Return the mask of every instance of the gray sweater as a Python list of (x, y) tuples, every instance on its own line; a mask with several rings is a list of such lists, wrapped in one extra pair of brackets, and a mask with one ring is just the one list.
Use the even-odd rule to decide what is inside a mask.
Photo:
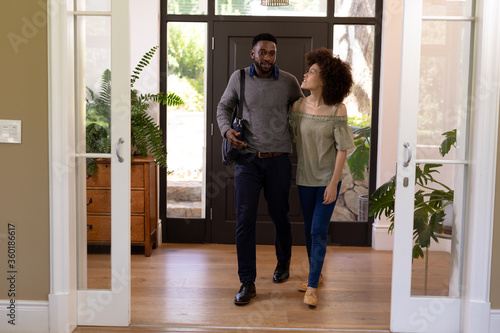
[[(297, 80), (293, 75), (280, 69), (278, 81), (274, 77), (268, 78), (260, 78), (255, 75), (250, 78), (249, 73), (249, 67), (247, 67), (245, 81), (245, 102), (243, 106), (244, 132), (244, 142), (248, 143), (248, 148), (242, 149), (242, 153), (269, 152), (278, 152), (291, 153), (292, 149), (288, 122), (289, 108), (293, 102), (303, 95)], [(222, 136), (231, 128), (231, 118), (232, 110), (239, 103), (240, 76), (239, 69), (231, 75), (225, 91), (218, 105), (217, 112), (218, 125)]]

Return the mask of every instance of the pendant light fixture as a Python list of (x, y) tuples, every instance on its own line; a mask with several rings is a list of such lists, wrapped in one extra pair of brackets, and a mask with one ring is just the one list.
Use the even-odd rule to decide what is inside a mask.
[(289, 0), (261, 0), (261, 5), (264, 6), (288, 6), (289, 4)]

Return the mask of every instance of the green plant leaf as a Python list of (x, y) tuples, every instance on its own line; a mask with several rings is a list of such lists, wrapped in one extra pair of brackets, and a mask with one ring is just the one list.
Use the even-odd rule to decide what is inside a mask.
[(142, 72), (145, 67), (149, 64), (149, 62), (152, 58), (159, 47), (160, 46), (155, 46), (150, 49), (150, 51), (145, 53), (138, 63), (133, 71), (135, 75), (131, 75), (131, 87), (133, 87), (135, 83), (139, 78), (140, 73)]
[(416, 217), (414, 221), (414, 229), (415, 243), (420, 245), (423, 248), (431, 246), (431, 238), (438, 242), (438, 240), (434, 233), (441, 233), (440, 227), (442, 227), (442, 223), (444, 219), (445, 214), (443, 210), (439, 210), (432, 213), (429, 219), (427, 214)]
[(154, 102), (169, 106), (176, 106), (184, 104), (184, 102), (181, 97), (180, 97), (174, 93), (168, 93), (165, 95), (162, 93), (159, 93), (155, 94), (145, 94), (141, 95), (144, 101), (154, 101)]
[(358, 145), (348, 157), (347, 160), (348, 165), (353, 178), (356, 180), (364, 180), (365, 178), (364, 174), (369, 164), (369, 150), (370, 148), (366, 146), (363, 142)]
[(424, 258), (424, 254), (422, 249), (419, 244), (415, 244), (413, 247), (412, 254), (413, 259)]
[(380, 219), (383, 215), (393, 221), (394, 217), (394, 213), (395, 183), (395, 175), (393, 177), (374, 191), (370, 198), (369, 204), (369, 216), (373, 216)]
[(456, 134), (457, 132), (455, 128), (454, 130), (445, 132), (441, 134), (445, 136), (445, 138), (443, 142), (442, 142), (440, 147), (439, 150), (442, 156), (444, 157), (450, 150), (452, 146), (456, 148)]
[(347, 160), (348, 165), (353, 179), (361, 181), (365, 179), (364, 175), (369, 166), (370, 142), (371, 129), (368, 125), (368, 127), (359, 128), (353, 132), (353, 138), (356, 146), (354, 150), (348, 155)]

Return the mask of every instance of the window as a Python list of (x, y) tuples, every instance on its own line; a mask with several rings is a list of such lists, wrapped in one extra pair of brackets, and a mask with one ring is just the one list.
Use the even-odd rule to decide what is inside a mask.
[(168, 47), (167, 54), (168, 68), (167, 72), (169, 92), (175, 93), (183, 99), (184, 104), (176, 107), (167, 107), (167, 163), (168, 167), (167, 184), (167, 217), (205, 218), (205, 186), (206, 116), (205, 108), (206, 92), (206, 46), (207, 24), (194, 22), (169, 22), (167, 26), (168, 36)]

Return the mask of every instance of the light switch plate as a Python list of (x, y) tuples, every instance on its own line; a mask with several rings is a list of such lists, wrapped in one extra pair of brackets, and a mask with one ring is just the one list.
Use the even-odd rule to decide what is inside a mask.
[(21, 120), (4, 120), (0, 119), (0, 143), (21, 143)]

